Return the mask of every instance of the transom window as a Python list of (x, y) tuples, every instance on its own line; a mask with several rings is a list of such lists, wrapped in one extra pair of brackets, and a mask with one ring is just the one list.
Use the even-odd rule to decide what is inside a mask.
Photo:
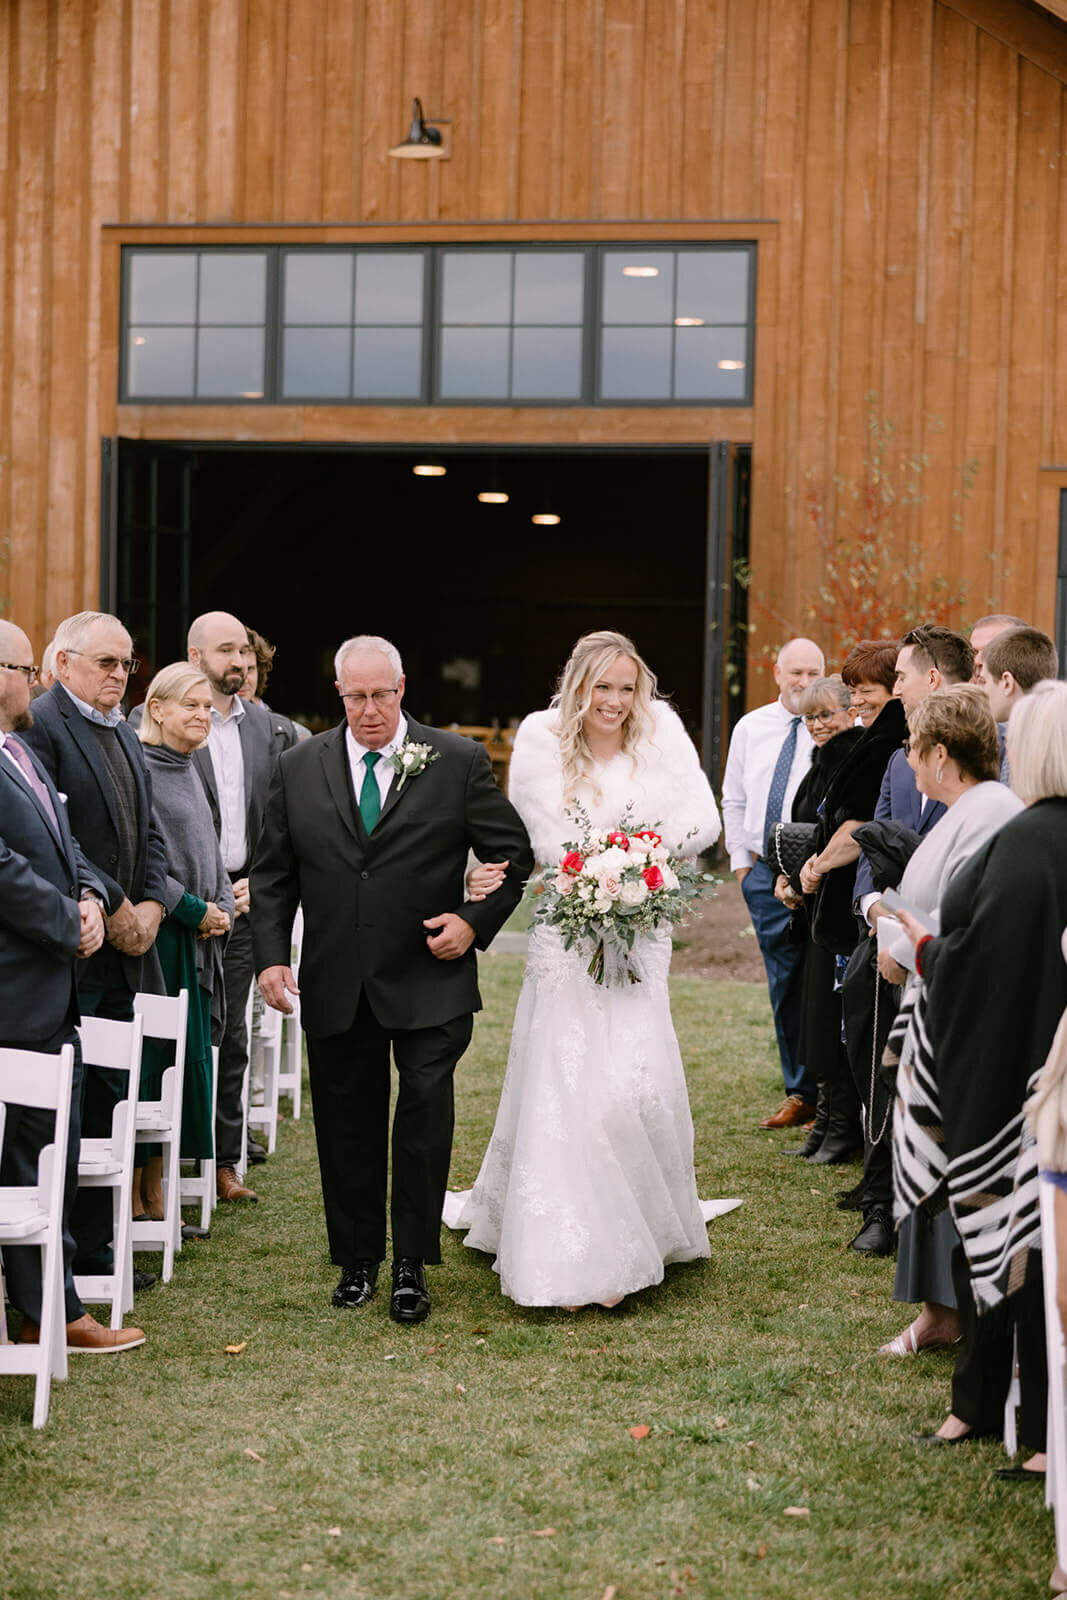
[(124, 248), (120, 400), (166, 402), (537, 405), (751, 405), (755, 274), (754, 244), (666, 246), (449, 246)]

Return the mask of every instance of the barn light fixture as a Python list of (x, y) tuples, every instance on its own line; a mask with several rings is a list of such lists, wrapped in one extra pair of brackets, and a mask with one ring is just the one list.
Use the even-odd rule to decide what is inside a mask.
[(744, 361), (723, 359), (717, 363), (719, 369), (727, 371), (736, 371), (743, 370), (745, 366)]
[(420, 99), (416, 97), (412, 102), (412, 120), (406, 139), (389, 149), (389, 155), (396, 158), (425, 160), (430, 159), (449, 159), (451, 153), (449, 144), (440, 130), (442, 126), (450, 125), (450, 119), (435, 117), (428, 119), (424, 116)]
[(622, 267), (622, 272), (624, 276), (639, 278), (653, 278), (659, 275), (659, 268), (652, 266), (645, 266), (631, 265)]
[(680, 327), (701, 327), (705, 325), (705, 319), (697, 317), (691, 317), (681, 316), (674, 319), (675, 326)]
[(443, 464), (435, 463), (420, 463), (413, 466), (412, 470), (414, 475), (422, 477), (442, 477), (446, 475), (447, 469)]
[(549, 526), (557, 525), (561, 522), (561, 518), (558, 514), (551, 512), (543, 512), (532, 515), (531, 522), (536, 525)]
[(506, 492), (496, 491), (483, 491), (478, 493), (477, 498), (479, 502), (487, 504), (507, 504), (509, 501), (509, 496)]

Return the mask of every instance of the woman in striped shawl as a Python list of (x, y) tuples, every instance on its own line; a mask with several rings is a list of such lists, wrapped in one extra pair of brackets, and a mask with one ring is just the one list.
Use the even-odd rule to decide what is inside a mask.
[(924, 1061), (940, 1110), (948, 1201), (961, 1242), (953, 1254), (953, 1271), (964, 1336), (953, 1379), (952, 1412), (930, 1442), (955, 1443), (984, 1434), (999, 1434), (1011, 1375), (1013, 1339), (1017, 1339), (1021, 1390), (1019, 1434), (1037, 1454), (1023, 1468), (1028, 1476), (1044, 1470), (1047, 1380), (1041, 1269), (1036, 1148), (1023, 1111), (1067, 1003), (1067, 973), (1060, 952), (1060, 938), (1067, 919), (1067, 684), (1046, 680), (1021, 702), (1008, 725), (1008, 750), (1013, 786), (1026, 807), (955, 874), (942, 902), (939, 935), (933, 936), (907, 912), (899, 916), (915, 948), (915, 964), (926, 985)]

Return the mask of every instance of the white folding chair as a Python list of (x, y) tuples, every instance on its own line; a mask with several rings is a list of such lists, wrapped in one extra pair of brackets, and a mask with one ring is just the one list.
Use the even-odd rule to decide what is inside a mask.
[(1065, 1363), (1067, 1356), (1057, 1300), (1057, 1257), (1054, 1210), (1055, 1186), (1042, 1178), (1040, 1185), (1041, 1237), (1048, 1374), (1048, 1414), (1045, 1500), (1054, 1512), (1057, 1563), (1067, 1571), (1067, 1391), (1065, 1387)]
[(114, 1330), (123, 1326), (123, 1314), (133, 1308), (133, 1267), (131, 1198), (137, 1100), (139, 1091), (143, 1027), (143, 1018), (135, 1016), (132, 1023), (87, 1016), (78, 1027), (84, 1063), (126, 1073), (126, 1091), (113, 1108), (111, 1133), (108, 1137), (81, 1138), (78, 1172), (79, 1189), (102, 1188), (111, 1189), (113, 1209), (113, 1267), (110, 1275), (76, 1275), (75, 1288), (84, 1303), (110, 1305), (110, 1325)]
[(173, 1273), (174, 1257), (181, 1248), (180, 1175), (180, 1138), (189, 991), (182, 989), (177, 997), (137, 993), (134, 997), (134, 1013), (144, 1019), (144, 1038), (174, 1041), (176, 1061), (163, 1072), (160, 1098), (156, 1101), (138, 1101), (136, 1121), (136, 1139), (139, 1144), (152, 1143), (162, 1145), (164, 1216), (160, 1221), (152, 1220), (132, 1223), (133, 1247), (135, 1251), (163, 1251), (162, 1280), (169, 1283)]
[[(263, 1075), (263, 1104), (249, 1103), (247, 1109), (247, 1124), (267, 1130), (267, 1154), (273, 1154), (276, 1149), (282, 1038), (282, 1016), (264, 1003), (260, 1011), (255, 1039), (262, 1053)], [(253, 1048), (253, 1020), (256, 1010), (256, 986), (254, 980), (250, 992), (247, 1013), (247, 1027), (250, 1061)]]
[(234, 1165), (234, 1171), (239, 1180), (243, 1183), (248, 1167), (248, 1130), (249, 1122), (251, 1034), (253, 1009), (253, 999), (251, 986), (246, 1002), (246, 1059), (241, 1088), (241, 1111), (242, 1121), (240, 1141), (240, 1154)]
[[(182, 1205), (200, 1205), (199, 1227), (208, 1230), (217, 1199), (216, 1190), (216, 1162), (213, 1156), (209, 1158), (198, 1158), (199, 1172), (192, 1171), (182, 1172), (180, 1180), (180, 1197)], [(217, 1046), (213, 1046), (211, 1051), (212, 1069), (211, 1102), (211, 1126), (214, 1139), (215, 1116), (217, 1103), (218, 1066), (219, 1052)]]
[(34, 1247), (41, 1249), (42, 1306), (38, 1344), (0, 1344), (0, 1374), (23, 1374), (35, 1377), (33, 1427), (42, 1428), (48, 1417), (51, 1380), (67, 1378), (67, 1361), (63, 1250), (63, 1203), (73, 1075), (74, 1048), (68, 1044), (56, 1055), (0, 1048), (0, 1101), (55, 1112), (53, 1142), (40, 1152), (36, 1185), (0, 1188), (0, 1245)]
[[(289, 996), (293, 1009), (292, 1015), (272, 1014), (281, 1019), (281, 1056), (278, 1074), (279, 1094), (290, 1095), (293, 1120), (299, 1120), (301, 1115), (302, 1083), (302, 1032), (300, 1024), (300, 996)], [(298, 906), (293, 926), (291, 967), (298, 981), (304, 933), (304, 921), (302, 907)]]

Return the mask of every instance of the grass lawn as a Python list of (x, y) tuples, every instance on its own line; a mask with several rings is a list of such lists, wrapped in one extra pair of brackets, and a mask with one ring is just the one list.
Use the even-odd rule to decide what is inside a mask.
[[(446, 1236), (428, 1324), (400, 1330), (387, 1319), (387, 1291), (360, 1313), (333, 1312), (310, 1114), (282, 1128), (277, 1156), (256, 1173), (260, 1205), (219, 1209), (209, 1243), (185, 1248), (171, 1285), (137, 1296), (147, 1347), (118, 1358), (72, 1357), (70, 1381), (55, 1386), (48, 1428), (32, 1432), (30, 1381), (0, 1379), (0, 1594), (7, 1600), (350, 1596), (426, 1600), (457, 1596), (642, 1600), (681, 1594), (727, 1600), (1017, 1600), (1046, 1593), (1054, 1533), (1038, 1489), (995, 1482), (1000, 1446), (924, 1451), (909, 1436), (938, 1424), (947, 1408), (950, 1355), (887, 1363), (872, 1352), (907, 1319), (889, 1300), (893, 1263), (863, 1260), (844, 1249), (854, 1219), (833, 1209), (834, 1188), (856, 1173), (781, 1160), (781, 1139), (754, 1130), (780, 1091), (766, 994), (758, 985), (674, 982), (675, 1017), (689, 1074), (701, 1195), (743, 1195), (743, 1208), (711, 1224), (712, 1262), (669, 1268), (666, 1281), (613, 1314), (520, 1311), (501, 1299), (488, 1261)], [(486, 1007), (459, 1075), (453, 1183), (471, 1183), (491, 1127), (522, 964), (502, 955), (483, 962)]]

